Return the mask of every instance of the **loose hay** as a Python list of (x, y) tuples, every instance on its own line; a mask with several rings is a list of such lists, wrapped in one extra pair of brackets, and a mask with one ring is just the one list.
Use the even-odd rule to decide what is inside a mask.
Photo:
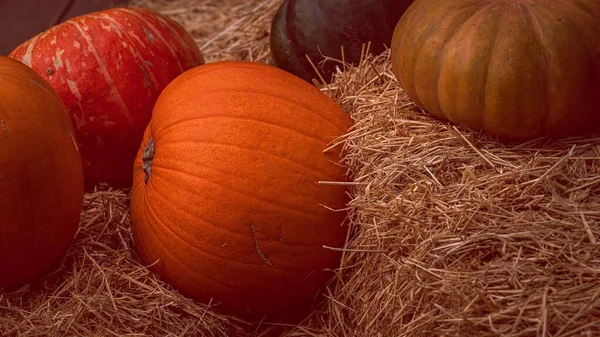
[(27, 287), (11, 293), (0, 293), (0, 336), (121, 336), (126, 335), (179, 336), (183, 335), (232, 336), (232, 327), (225, 318), (217, 316), (205, 306), (200, 306), (183, 297), (165, 285), (139, 263), (133, 249), (128, 216), (129, 197), (125, 192), (107, 190), (89, 194), (85, 198), (80, 230), (76, 241), (62, 266), (62, 273), (56, 273), (43, 284), (32, 290)]
[(240, 60), (270, 63), (268, 41), (271, 19), (283, 0), (174, 0), (135, 0), (130, 4), (156, 10), (170, 17), (182, 25), (193, 35), (207, 62), (222, 60)]
[[(337, 277), (326, 291), (329, 299), (299, 326), (290, 326), (286, 336), (600, 336), (600, 138), (571, 139), (553, 143), (539, 141), (517, 146), (500, 145), (492, 139), (437, 120), (418, 110), (399, 88), (390, 68), (389, 51), (378, 57), (367, 56), (359, 66), (337, 74), (334, 82), (322, 90), (341, 103), (357, 124), (345, 137), (347, 165), (354, 179), (351, 204), (353, 240), (348, 243)], [(0, 293), (0, 336), (84, 335), (229, 336), (250, 334), (246, 323), (217, 315), (207, 307), (183, 298), (140, 265), (132, 250), (128, 213), (128, 191), (106, 191), (86, 195), (81, 230), (61, 272), (47, 281), (41, 289)], [(138, 0), (133, 3), (157, 9), (175, 18), (194, 34), (208, 61), (238, 59), (268, 63), (268, 35), (270, 20), (281, 1), (206, 0)]]

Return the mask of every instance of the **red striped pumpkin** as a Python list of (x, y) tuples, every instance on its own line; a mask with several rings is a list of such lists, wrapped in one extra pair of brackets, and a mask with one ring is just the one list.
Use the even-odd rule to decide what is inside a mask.
[(127, 187), (131, 186), (133, 161), (142, 138), (144, 130), (150, 119), (153, 106), (159, 94), (168, 83), (185, 70), (204, 63), (201, 53), (191, 36), (178, 24), (169, 18), (156, 12), (140, 8), (116, 8), (76, 17), (55, 26), (23, 43), (14, 50), (9, 55), (34, 69), (48, 81), (58, 93), (67, 107), (76, 131), (76, 136), (82, 157), (87, 190), (101, 182), (105, 182), (115, 187)]

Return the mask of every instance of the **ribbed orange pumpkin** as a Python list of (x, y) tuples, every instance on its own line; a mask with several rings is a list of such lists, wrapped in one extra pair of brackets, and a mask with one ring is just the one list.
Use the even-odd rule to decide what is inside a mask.
[(415, 0), (395, 27), (391, 50), (393, 70), (401, 85), (414, 102), (437, 117), (478, 130), (483, 130), (504, 140), (520, 141), (545, 136), (558, 138), (600, 129), (600, 2), (594, 0)]
[(252, 62), (218, 62), (197, 67), (184, 73), (167, 86), (158, 100), (135, 162), (131, 207), (132, 229), (137, 250), (143, 261), (149, 264), (158, 261), (153, 267), (165, 280), (183, 293), (199, 301), (221, 303), (217, 308), (224, 312), (243, 315), (249, 313), (267, 315), (308, 302), (332, 275), (326, 268), (335, 268), (339, 263), (340, 254), (322, 246), (343, 247), (347, 233), (346, 215), (347, 191), (343, 185), (319, 184), (319, 181), (347, 181), (345, 170), (340, 164), (340, 146), (326, 152), (329, 143), (346, 132), (352, 123), (348, 115), (332, 100), (310, 84), (278, 68)]
[(78, 227), (83, 199), (83, 176), (80, 156), (75, 142), (73, 130), (66, 108), (53, 88), (34, 71), (18, 61), (0, 55), (0, 287), (12, 288), (34, 280), (50, 270), (63, 256), (73, 239)]

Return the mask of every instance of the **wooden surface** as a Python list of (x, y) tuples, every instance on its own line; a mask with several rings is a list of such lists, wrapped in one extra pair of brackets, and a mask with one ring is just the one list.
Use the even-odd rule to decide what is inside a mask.
[(128, 0), (0, 0), (0, 55), (6, 55), (13, 49), (21, 43), (51, 27), (72, 17), (92, 12), (120, 6), (125, 6)]

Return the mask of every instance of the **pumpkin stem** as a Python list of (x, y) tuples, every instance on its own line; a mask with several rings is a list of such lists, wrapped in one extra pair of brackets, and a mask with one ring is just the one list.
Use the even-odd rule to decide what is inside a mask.
[(255, 226), (252, 222), (250, 225), (252, 233), (255, 243), (255, 247), (260, 258), (264, 263), (271, 267), (275, 267), (274, 266), (269, 259), (264, 253), (261, 249), (259, 243), (258, 238), (256, 234), (256, 228)]
[(155, 152), (153, 138), (150, 138), (150, 139), (142, 155), (142, 159), (143, 163), (142, 168), (145, 173), (145, 175), (144, 182), (147, 183), (151, 175), (152, 167), (152, 163), (154, 156), (154, 150)]
[(3, 131), (5, 138), (9, 141), (7, 142), (12, 143), (12, 141), (6, 125), (6, 121), (4, 119), (0, 119), (0, 125)]

